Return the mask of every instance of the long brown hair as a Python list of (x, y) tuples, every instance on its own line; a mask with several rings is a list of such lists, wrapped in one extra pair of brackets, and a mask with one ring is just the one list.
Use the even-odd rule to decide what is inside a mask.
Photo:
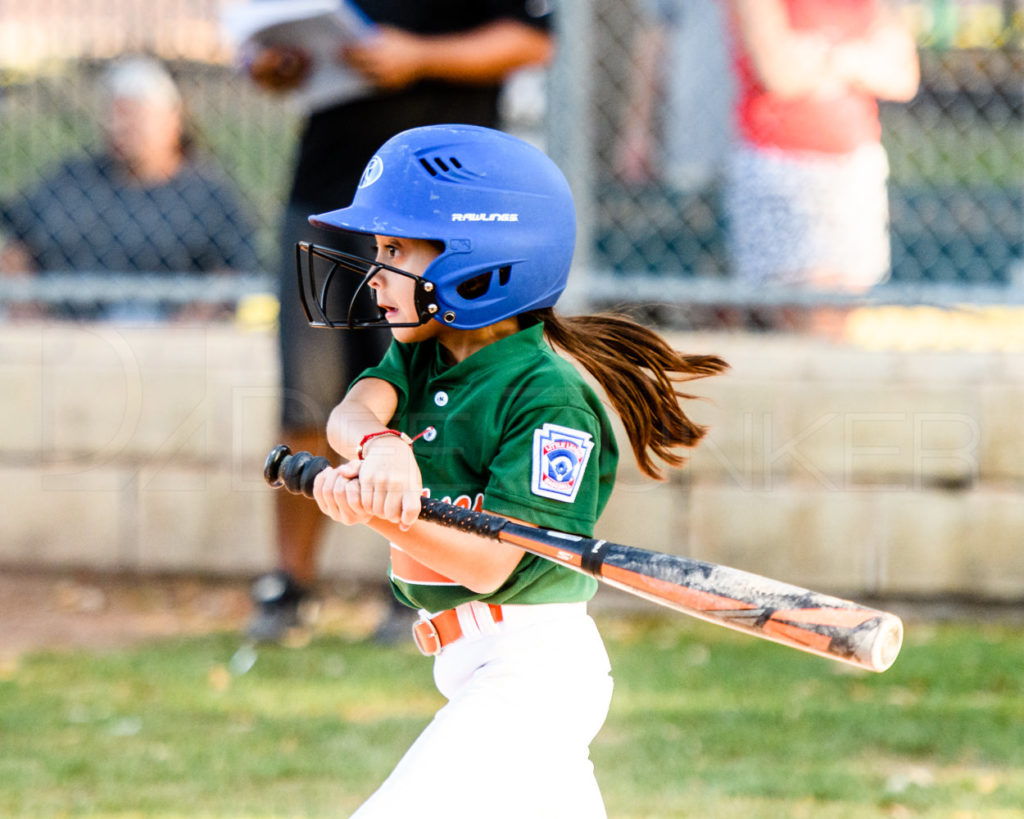
[(623, 316), (603, 314), (568, 317), (558, 316), (551, 307), (533, 311), (530, 315), (544, 323), (544, 332), (549, 342), (577, 360), (600, 384), (624, 425), (638, 465), (645, 474), (658, 480), (663, 477), (654, 457), (672, 466), (681, 466), (686, 458), (675, 449), (694, 447), (708, 430), (688, 418), (679, 401), (696, 397), (677, 390), (674, 384), (724, 372), (730, 365), (715, 355), (686, 355), (672, 348), (660, 334)]

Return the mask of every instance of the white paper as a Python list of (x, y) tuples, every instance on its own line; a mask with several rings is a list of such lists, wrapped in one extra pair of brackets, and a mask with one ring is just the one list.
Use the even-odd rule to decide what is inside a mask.
[(338, 59), (339, 48), (373, 33), (373, 26), (358, 8), (343, 0), (251, 0), (251, 2), (230, 4), (222, 9), (221, 24), (226, 36), (240, 51), (267, 46), (282, 46), (302, 49), (309, 55), (311, 62), (310, 73), (304, 82), (290, 93), (291, 101), (305, 112), (310, 112), (365, 95), (373, 88), (363, 77)]

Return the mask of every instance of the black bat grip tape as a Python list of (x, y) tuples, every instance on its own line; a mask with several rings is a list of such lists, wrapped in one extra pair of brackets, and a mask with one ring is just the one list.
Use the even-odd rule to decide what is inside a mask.
[(453, 505), (433, 498), (422, 497), (420, 519), (492, 539), (497, 540), (500, 532), (508, 522), (506, 519), (486, 513)]

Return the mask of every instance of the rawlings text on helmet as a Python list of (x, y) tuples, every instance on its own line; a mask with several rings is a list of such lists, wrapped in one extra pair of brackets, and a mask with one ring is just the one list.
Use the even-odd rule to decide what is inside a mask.
[(519, 222), (519, 213), (453, 213), (451, 216), (451, 221), (456, 222)]

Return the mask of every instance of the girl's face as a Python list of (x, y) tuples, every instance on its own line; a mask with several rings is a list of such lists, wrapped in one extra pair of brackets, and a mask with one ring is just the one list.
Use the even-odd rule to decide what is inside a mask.
[[(428, 266), (441, 252), (437, 245), (427, 240), (375, 235), (376, 251), (376, 261), (389, 265), (420, 277)], [(370, 281), (369, 285), (374, 291), (377, 303), (390, 323), (415, 322), (417, 317), (414, 301), (414, 282), (410, 279), (382, 268)], [(420, 341), (433, 337), (439, 325), (434, 321), (430, 321), (419, 327), (394, 327), (391, 332), (397, 341), (407, 343)]]

